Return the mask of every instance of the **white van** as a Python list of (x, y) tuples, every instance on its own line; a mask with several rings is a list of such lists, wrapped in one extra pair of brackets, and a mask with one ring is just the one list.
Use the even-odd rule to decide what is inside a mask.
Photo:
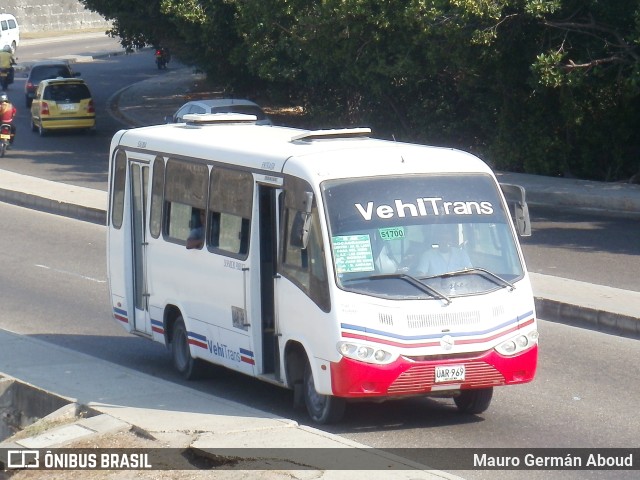
[(2, 13), (0, 16), (0, 49), (6, 45), (10, 45), (14, 54), (19, 44), (20, 38), (20, 31), (18, 23), (14, 15)]

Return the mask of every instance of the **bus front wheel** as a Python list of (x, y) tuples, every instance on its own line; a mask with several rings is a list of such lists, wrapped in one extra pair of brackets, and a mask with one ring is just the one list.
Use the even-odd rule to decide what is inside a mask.
[(311, 368), (307, 361), (304, 373), (304, 398), (307, 411), (312, 420), (319, 424), (328, 424), (340, 421), (344, 415), (346, 407), (346, 401), (342, 398), (337, 397), (330, 395), (319, 394), (316, 390)]
[(187, 380), (193, 380), (199, 378), (202, 372), (202, 361), (191, 357), (187, 332), (183, 318), (181, 316), (176, 319), (173, 331), (171, 346), (171, 352), (174, 366), (179, 373)]
[(482, 413), (487, 410), (491, 402), (493, 393), (493, 387), (489, 387), (487, 388), (462, 390), (458, 396), (454, 397), (454, 401), (459, 411), (463, 413), (478, 414)]

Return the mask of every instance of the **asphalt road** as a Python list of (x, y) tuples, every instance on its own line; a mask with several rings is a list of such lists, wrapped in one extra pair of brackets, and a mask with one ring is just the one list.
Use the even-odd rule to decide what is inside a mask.
[(636, 219), (608, 215), (604, 213), (573, 211), (549, 207), (531, 206), (530, 211), (532, 222), (532, 237), (521, 238), (521, 244), (529, 270), (538, 273), (634, 291), (640, 291), (640, 233), (640, 222)]
[[(486, 414), (475, 416), (459, 415), (450, 399), (412, 399), (381, 404), (363, 403), (349, 405), (345, 422), (322, 429), (377, 448), (453, 447), (628, 447), (636, 445), (640, 426), (636, 400), (640, 395), (640, 372), (633, 363), (640, 355), (640, 342), (541, 320), (539, 326), (542, 338), (538, 376), (531, 384), (496, 389), (491, 407)], [(111, 318), (107, 293), (105, 255), (105, 227), (0, 203), (0, 214), (3, 230), (0, 240), (0, 303), (3, 307), (0, 322), (1, 329), (31, 336), (172, 381), (190, 385), (194, 389), (309, 424), (306, 412), (291, 410), (293, 398), (291, 392), (239, 374), (212, 369), (210, 379), (186, 384), (173, 372), (168, 354), (161, 345), (126, 334)], [(527, 479), (637, 478), (627, 472), (555, 472), (551, 477), (545, 472), (527, 472)], [(521, 478), (510, 472), (480, 472), (464, 472), (463, 477), (470, 479), (502, 479)]]
[[(7, 92), (18, 111), (16, 119), (17, 134), (13, 147), (0, 162), (1, 169), (61, 182), (103, 190), (107, 187), (108, 152), (111, 139), (116, 131), (125, 126), (108, 113), (110, 100), (117, 91), (126, 86), (164, 73), (157, 70), (152, 52), (146, 49), (129, 55), (102, 56), (90, 61), (92, 54), (100, 55), (117, 48), (116, 41), (104, 36), (81, 41), (57, 38), (51, 43), (40, 43), (22, 46), (17, 59), (26, 72), (18, 72), (14, 83)], [(90, 134), (75, 131), (51, 132), (42, 138), (35, 132), (31, 131), (30, 111), (25, 107), (24, 87), (28, 65), (37, 60), (65, 57), (72, 54), (81, 55), (72, 64), (73, 68), (87, 83), (92, 93), (97, 114), (96, 131)]]

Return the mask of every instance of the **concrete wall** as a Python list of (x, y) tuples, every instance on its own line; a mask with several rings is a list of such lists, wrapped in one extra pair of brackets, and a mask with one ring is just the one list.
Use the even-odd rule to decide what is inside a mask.
[(17, 18), (22, 34), (52, 31), (77, 30), (103, 28), (107, 30), (110, 24), (98, 14), (85, 9), (84, 5), (77, 0), (1, 0), (0, 7), (0, 13), (11, 13)]

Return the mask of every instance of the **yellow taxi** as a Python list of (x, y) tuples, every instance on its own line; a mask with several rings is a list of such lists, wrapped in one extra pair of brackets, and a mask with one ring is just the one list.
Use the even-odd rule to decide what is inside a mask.
[(32, 131), (38, 131), (42, 137), (49, 131), (67, 129), (82, 129), (90, 131), (95, 129), (96, 120), (94, 104), (90, 91), (84, 80), (77, 78), (58, 78), (40, 81), (31, 106), (31, 121)]

